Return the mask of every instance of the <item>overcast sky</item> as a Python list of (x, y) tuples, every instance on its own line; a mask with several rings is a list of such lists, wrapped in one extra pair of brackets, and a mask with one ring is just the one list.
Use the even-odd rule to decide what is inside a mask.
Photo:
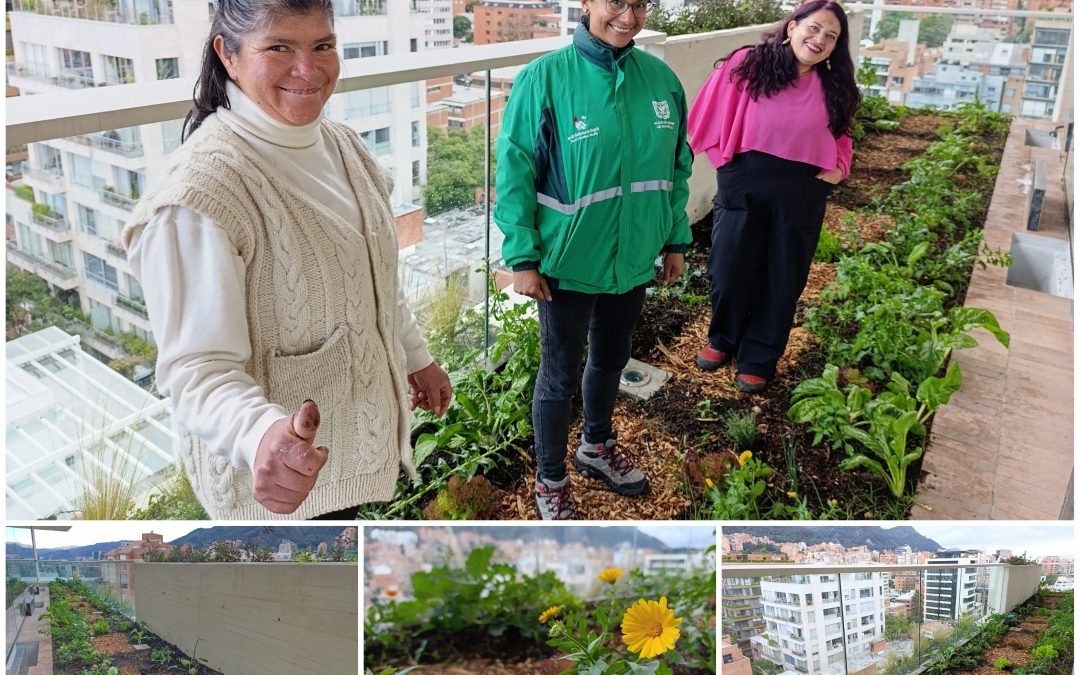
[(1074, 557), (1077, 546), (1073, 524), (1055, 525), (1035, 524), (1000, 524), (994, 523), (963, 525), (920, 524), (914, 525), (916, 531), (948, 548), (964, 549), (975, 548), (992, 552), (998, 549), (1010, 549), (1017, 555), (1026, 552), (1029, 557), (1040, 557), (1054, 555), (1061, 557)]
[(664, 525), (657, 525), (639, 526), (638, 530), (662, 541), (670, 547), (679, 548), (705, 548), (717, 543), (717, 527), (711, 526)]
[[(198, 523), (163, 521), (146, 522), (142, 521), (111, 521), (109, 522), (64, 522), (48, 523), (48, 525), (71, 525), (71, 530), (64, 532), (37, 530), (35, 534), (38, 548), (55, 548), (72, 547), (110, 541), (128, 541), (140, 539), (143, 533), (153, 532), (162, 535), (166, 543), (202, 527), (210, 527), (213, 523)], [(5, 541), (15, 541), (30, 545), (30, 533), (27, 529), (5, 527)]]

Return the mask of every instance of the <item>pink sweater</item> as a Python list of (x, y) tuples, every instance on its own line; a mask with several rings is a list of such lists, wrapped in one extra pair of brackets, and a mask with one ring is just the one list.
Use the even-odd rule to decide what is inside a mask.
[(735, 154), (748, 151), (758, 151), (782, 158), (814, 165), (828, 171), (839, 168), (844, 178), (849, 175), (852, 156), (852, 138), (846, 134), (837, 139), (829, 132), (824, 93), (818, 74), (814, 70), (771, 97), (761, 96), (755, 102), (746, 90), (740, 91), (736, 81), (728, 81), (732, 71), (746, 58), (749, 48), (737, 52), (712, 73), (701, 89), (689, 112), (688, 127), (690, 146), (695, 153), (705, 152), (713, 166), (717, 168), (729, 162)]

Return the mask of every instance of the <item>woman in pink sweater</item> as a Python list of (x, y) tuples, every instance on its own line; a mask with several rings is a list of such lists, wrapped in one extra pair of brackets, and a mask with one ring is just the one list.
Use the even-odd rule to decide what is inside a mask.
[(745, 393), (762, 393), (786, 348), (797, 300), (804, 289), (824, 217), (825, 201), (833, 186), (849, 174), (852, 155), (851, 121), (860, 100), (849, 48), (847, 19), (841, 7), (830, 0), (812, 0), (797, 7), (786, 20), (764, 35), (760, 45), (740, 48), (721, 61), (703, 87), (689, 113), (690, 146), (695, 153), (705, 152), (718, 171), (709, 270), (712, 286), (709, 343), (697, 353), (697, 364), (704, 370), (716, 370), (734, 356), (737, 366), (737, 387)]

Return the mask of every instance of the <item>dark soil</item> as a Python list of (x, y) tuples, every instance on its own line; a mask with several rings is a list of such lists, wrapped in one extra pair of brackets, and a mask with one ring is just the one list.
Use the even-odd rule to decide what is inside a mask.
[[(1025, 668), (1032, 659), (1031, 651), (1033, 647), (1046, 630), (1049, 617), (1034, 614), (1018, 626), (1007, 631), (998, 643), (982, 655), (979, 665), (973, 669), (965, 671), (953, 670), (947, 672), (952, 673), (966, 672), (975, 675), (990, 675), (1007, 673), (1018, 668)], [(1063, 593), (1052, 593), (1041, 599), (1037, 607), (1053, 610), (1064, 595)], [(1009, 663), (1005, 669), (997, 668), (993, 665), (1000, 659), (1008, 659)]]

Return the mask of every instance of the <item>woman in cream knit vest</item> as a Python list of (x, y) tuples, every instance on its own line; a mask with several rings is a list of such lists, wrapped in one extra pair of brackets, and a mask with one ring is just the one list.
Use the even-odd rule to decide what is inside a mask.
[(158, 346), (157, 383), (163, 394), (171, 396), (184, 468), (205, 509), (214, 519), (353, 518), (363, 502), (390, 500), (401, 469), (415, 477), (409, 438), (410, 408), (419, 407), (443, 415), (451, 399), (450, 379), (432, 358), (398, 287), (396, 239), (386, 176), (354, 131), (321, 116), (339, 73), (331, 0), (221, 0), (207, 42), (193, 107), (184, 124), (184, 140), (155, 188), (141, 201), (123, 235), (130, 262), (143, 287)]

